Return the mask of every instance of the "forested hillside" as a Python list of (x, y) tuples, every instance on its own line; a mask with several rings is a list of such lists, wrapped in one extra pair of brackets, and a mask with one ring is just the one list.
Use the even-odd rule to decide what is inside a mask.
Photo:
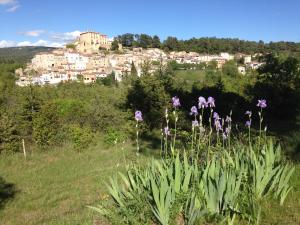
[(51, 51), (55, 48), (38, 46), (37, 47), (31, 46), (27, 46), (25, 47), (16, 47), (4, 48), (0, 48), (0, 61), (3, 61), (12, 60), (15, 62), (21, 63), (25, 63), (29, 61), (36, 54), (40, 52)]
[(271, 42), (267, 43), (262, 41), (253, 41), (243, 40), (235, 38), (226, 38), (206, 37), (202, 37), (198, 38), (194, 37), (190, 39), (185, 40), (181, 40), (176, 37), (169, 36), (163, 41), (156, 35), (153, 36), (145, 34), (139, 34), (125, 33), (127, 34), (120, 35), (115, 38), (115, 42), (121, 43), (121, 44), (126, 47), (161, 48), (167, 51), (183, 51), (203, 53), (210, 54), (217, 54), (221, 52), (238, 53), (248, 53), (246, 54), (273, 52), (279, 52), (300, 53), (300, 43), (294, 42), (287, 42), (283, 41), (277, 42)]

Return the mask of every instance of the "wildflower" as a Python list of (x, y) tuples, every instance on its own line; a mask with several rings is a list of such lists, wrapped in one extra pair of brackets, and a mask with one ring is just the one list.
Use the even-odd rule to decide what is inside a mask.
[(191, 110), (190, 115), (196, 115), (194, 116), (198, 115), (198, 111), (196, 106), (192, 106)]
[(180, 107), (181, 106), (179, 98), (176, 96), (172, 98), (172, 103), (174, 108)]
[(198, 121), (197, 120), (193, 120), (195, 121), (192, 121), (192, 127), (198, 127), (199, 125)]
[(222, 132), (222, 137), (225, 141), (228, 137), (228, 136), (225, 132), (223, 134)]
[(245, 115), (249, 115), (247, 116), (251, 117), (252, 113), (251, 111), (247, 111), (246, 110)]
[(211, 108), (215, 107), (215, 99), (212, 97), (208, 97), (207, 103), (209, 106)]
[(223, 130), (221, 123), (217, 118), (214, 122), (217, 133), (218, 132), (222, 130)]
[(198, 98), (198, 106), (200, 109), (203, 108), (207, 107), (207, 103), (205, 98), (201, 96)]
[(251, 120), (247, 121), (246, 121), (245, 125), (249, 128), (251, 125)]
[(258, 100), (257, 107), (260, 107), (262, 109), (267, 107), (267, 104), (265, 99), (260, 99), (262, 100)]
[(230, 127), (226, 127), (225, 129), (225, 133), (228, 135), (231, 131), (231, 128)]
[(213, 113), (213, 117), (215, 120), (219, 120), (220, 118), (217, 112), (215, 112)]
[(224, 120), (228, 123), (232, 122), (232, 120), (230, 116), (226, 116), (226, 120)]
[(143, 120), (142, 116), (142, 112), (140, 111), (136, 111), (135, 114), (135, 120), (138, 122)]
[(168, 127), (165, 127), (164, 129), (164, 133), (166, 136), (170, 136), (170, 131)]

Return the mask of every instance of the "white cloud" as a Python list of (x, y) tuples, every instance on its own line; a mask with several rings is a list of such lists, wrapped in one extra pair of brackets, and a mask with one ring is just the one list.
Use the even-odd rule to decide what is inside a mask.
[[(31, 31), (19, 32), (19, 34), (32, 37), (37, 37), (44, 33), (48, 36), (49, 40), (40, 39), (36, 41), (31, 41), (25, 40), (20, 42), (8, 40), (0, 40), (0, 48), (11, 47), (32, 46), (36, 46), (57, 47), (63, 47), (68, 43), (72, 42), (73, 41), (78, 37), (80, 36), (81, 32), (81, 31), (76, 30), (71, 32), (59, 33), (50, 33), (44, 30), (29, 30)], [(2, 1), (4, 0), (0, 0), (0, 2)]]
[(62, 47), (67, 43), (50, 42), (42, 39), (35, 42), (25, 41), (19, 42), (3, 40), (0, 40), (0, 48), (11, 47), (15, 47), (32, 46), (37, 46), (54, 47)]
[(11, 5), (16, 3), (16, 1), (14, 0), (0, 0), (0, 5)]
[(17, 0), (0, 0), (0, 5), (3, 5), (8, 7), (10, 7), (6, 9), (6, 12), (14, 12), (19, 8), (20, 8), (21, 5), (20, 4)]
[(1, 40), (0, 41), (0, 48), (10, 47), (14, 47), (16, 44), (17, 43), (13, 41)]
[(31, 42), (29, 41), (22, 41), (24, 42), (20, 42), (15, 45), (17, 46), (30, 46), (31, 44)]
[(69, 42), (73, 41), (78, 37), (80, 36), (81, 32), (81, 31), (76, 30), (76, 31), (61, 33), (55, 33), (51, 35), (51, 38), (54, 40), (61, 42), (61, 41), (65, 42)]
[(19, 34), (27, 36), (36, 37), (40, 36), (42, 34), (46, 32), (43, 30), (30, 30), (32, 31), (19, 32)]
[(7, 9), (6, 12), (15, 12), (19, 7), (20, 9), (20, 5), (18, 4), (15, 5)]

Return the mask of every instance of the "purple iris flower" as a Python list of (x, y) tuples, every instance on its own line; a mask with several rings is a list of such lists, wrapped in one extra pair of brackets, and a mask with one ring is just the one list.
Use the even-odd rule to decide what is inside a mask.
[(197, 120), (193, 120), (195, 121), (192, 121), (192, 127), (198, 127), (199, 125), (198, 121)]
[(228, 127), (224, 129), (226, 130), (225, 131), (226, 135), (228, 135), (231, 131), (232, 130)]
[(258, 100), (257, 107), (264, 108), (268, 107), (267, 106), (267, 103), (265, 99), (260, 99), (262, 100)]
[(219, 120), (220, 118), (218, 113), (216, 112), (213, 113), (213, 117), (215, 120)]
[(247, 120), (245, 125), (249, 128), (251, 125), (251, 120), (248, 121)]
[(172, 99), (172, 103), (174, 108), (180, 107), (181, 106), (179, 98), (176, 96), (175, 95)]
[(215, 99), (212, 97), (208, 97), (208, 98), (207, 102), (210, 108), (216, 107), (215, 106)]
[(164, 129), (164, 133), (166, 136), (170, 136), (170, 131), (168, 127), (165, 127)]
[(220, 121), (216, 119), (214, 122), (217, 133), (218, 132), (222, 130), (223, 130), (222, 127), (221, 122)]
[(191, 110), (190, 115), (196, 115), (194, 116), (198, 115), (198, 111), (196, 106), (192, 106)]
[(203, 108), (207, 107), (207, 103), (205, 98), (201, 96), (198, 98), (198, 106), (200, 109)]
[(250, 111), (246, 111), (245, 114), (251, 116), (252, 114), (252, 112)]
[(138, 110), (135, 112), (135, 120), (138, 121), (142, 121), (143, 120), (142, 116), (142, 112)]

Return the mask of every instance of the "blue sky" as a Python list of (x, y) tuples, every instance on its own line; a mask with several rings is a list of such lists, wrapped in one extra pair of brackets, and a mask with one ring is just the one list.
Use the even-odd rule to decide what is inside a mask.
[(128, 1), (114, 0), (97, 0), (46, 0), (0, 0), (0, 47), (31, 45), (38, 45), (59, 46), (69, 41), (82, 31), (91, 30), (107, 34), (110, 38), (125, 33), (139, 33), (156, 34), (160, 36), (162, 40), (169, 36), (175, 36), (181, 39), (187, 39), (193, 37), (229, 37), (249, 40), (278, 41), (291, 41), (300, 42), (300, 0), (254, 0), (250, 1), (238, 0), (149, 0), (132, 0)]

